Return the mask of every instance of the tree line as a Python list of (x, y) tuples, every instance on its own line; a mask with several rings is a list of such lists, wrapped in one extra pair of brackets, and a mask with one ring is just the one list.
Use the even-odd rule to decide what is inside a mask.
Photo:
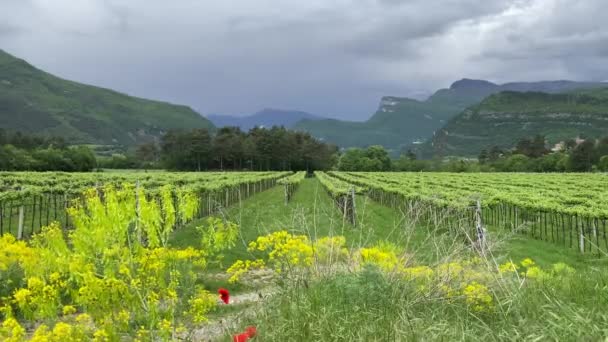
[(608, 136), (601, 139), (570, 139), (560, 144), (559, 148), (555, 151), (548, 149), (545, 137), (540, 135), (533, 137), (520, 139), (512, 149), (502, 149), (496, 146), (482, 150), (476, 159), (468, 159), (459, 157), (423, 160), (419, 159), (413, 151), (409, 150), (404, 153), (397, 159), (391, 159), (387, 151), (381, 146), (371, 146), (365, 149), (359, 148), (349, 149), (338, 158), (337, 169), (343, 171), (408, 171), (419, 172), (424, 171), (449, 172), (608, 172)]
[(225, 127), (212, 134), (207, 129), (195, 129), (187, 131), (170, 131), (162, 136), (159, 143), (149, 143), (138, 146), (134, 155), (143, 167), (158, 167), (171, 170), (192, 171), (219, 170), (250, 170), (255, 171), (278, 170), (323, 170), (330, 169), (335, 162), (337, 147), (323, 142), (313, 137), (308, 133), (288, 130), (282, 127), (262, 128), (257, 127), (245, 132), (237, 127)]
[(9, 171), (65, 171), (69, 172), (78, 171), (92, 171), (96, 166), (96, 160), (95, 156), (91, 150), (84, 146), (78, 146), (72, 147), (61, 137), (43, 137), (34, 135), (30, 135), (19, 132), (10, 132), (0, 129), (0, 170)]

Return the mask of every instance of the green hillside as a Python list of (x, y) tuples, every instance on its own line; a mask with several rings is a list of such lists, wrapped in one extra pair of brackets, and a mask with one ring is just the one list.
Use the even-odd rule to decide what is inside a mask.
[(61, 79), (36, 68), (26, 62), (0, 50), (0, 127), (9, 130), (18, 130), (26, 132), (63, 136), (71, 143), (116, 144), (131, 145), (152, 139), (168, 129), (191, 128), (214, 128), (210, 122), (188, 107), (133, 97), (110, 90)]
[(398, 152), (406, 146), (417, 140), (424, 140), (435, 130), (441, 127), (447, 118), (463, 109), (465, 107), (440, 104), (436, 104), (431, 101), (419, 101), (407, 98), (391, 97), (383, 97), (378, 110), (370, 119), (364, 122), (351, 122), (332, 119), (320, 120), (304, 120), (296, 124), (295, 128), (309, 132), (317, 137), (342, 147), (381, 145), (394, 152)]
[(435, 132), (445, 125), (448, 121), (468, 107), (478, 103), (489, 95), (504, 91), (541, 91), (549, 93), (557, 93), (580, 88), (589, 88), (606, 87), (606, 83), (562, 81), (526, 82), (508, 83), (501, 85), (482, 80), (463, 79), (453, 83), (448, 89), (440, 89), (425, 101), (420, 101), (407, 98), (391, 97), (383, 97), (378, 110), (370, 119), (364, 122), (352, 122), (336, 120), (321, 120), (313, 121), (305, 120), (298, 123), (295, 128), (307, 131), (315, 136), (343, 147), (349, 147), (353, 146), (364, 147), (377, 144), (385, 146), (395, 154), (416, 141), (422, 141), (431, 138)]
[(465, 156), (476, 156), (481, 150), (497, 146), (503, 148), (511, 148), (522, 138), (539, 134), (544, 135), (550, 144), (581, 136), (596, 138), (608, 135), (608, 88), (603, 88), (556, 94), (550, 94), (538, 92), (503, 92), (490, 96), (477, 105), (470, 107), (454, 118), (444, 127), (436, 133), (429, 145), (425, 146), (424, 150), (438, 156), (454, 155)]

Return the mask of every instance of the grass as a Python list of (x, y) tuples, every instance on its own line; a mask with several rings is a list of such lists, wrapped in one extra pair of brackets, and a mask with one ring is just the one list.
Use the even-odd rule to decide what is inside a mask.
[[(286, 230), (295, 234), (304, 234), (313, 238), (334, 235), (342, 235), (346, 237), (348, 247), (369, 246), (382, 242), (390, 242), (404, 248), (422, 260), (433, 262), (441, 256), (436, 253), (439, 243), (447, 250), (454, 243), (453, 238), (437, 232), (427, 226), (407, 218), (405, 214), (377, 203), (364, 196), (357, 196), (357, 227), (353, 226), (343, 219), (332, 200), (315, 178), (307, 178), (301, 184), (288, 205), (284, 203), (283, 188), (276, 187), (255, 195), (235, 206), (225, 209), (221, 214), (227, 219), (239, 224), (240, 230), (237, 245), (225, 253), (222, 263), (215, 265), (216, 270), (223, 269), (238, 259), (248, 258), (252, 256), (246, 249), (247, 245), (259, 236), (280, 230)], [(528, 257), (538, 261), (538, 265), (545, 266), (560, 262), (564, 262), (579, 267), (606, 265), (606, 258), (598, 259), (596, 255), (583, 255), (574, 249), (569, 249), (559, 245), (497, 230), (490, 229), (489, 239), (496, 243), (496, 258), (520, 260)], [(201, 234), (194, 228), (203, 224), (204, 219), (195, 221), (174, 233), (170, 243), (177, 247), (197, 246)]]
[[(422, 292), (416, 283), (405, 279), (397, 273), (382, 271), (372, 266), (345, 272), (321, 273), (313, 277), (308, 273), (288, 278), (301, 280), (276, 283), (278, 293), (261, 305), (241, 305), (223, 308), (210, 316), (216, 321), (242, 311), (237, 324), (241, 328), (255, 324), (264, 341), (389, 341), (432, 340), (603, 340), (607, 334), (608, 316), (602, 308), (608, 305), (606, 259), (598, 259), (596, 255), (582, 255), (576, 250), (489, 227), (488, 233), (491, 249), (485, 260), (472, 271), (483, 279), (493, 300), (492, 307), (477, 312), (469, 305), (463, 290), (472, 280), (442, 280), (426, 284), (426, 292)], [(211, 270), (219, 273), (237, 259), (251, 259), (245, 247), (257, 237), (278, 230), (285, 230), (314, 238), (330, 235), (344, 235), (350, 250), (389, 241), (406, 252), (410, 265), (428, 265), (436, 270), (441, 263), (466, 261), (474, 255), (464, 239), (457, 238), (432, 224), (424, 224), (397, 210), (380, 205), (363, 196), (357, 198), (357, 226), (353, 227), (343, 219), (333, 202), (315, 178), (303, 180), (289, 205), (285, 205), (281, 186), (255, 195), (221, 214), (240, 225), (239, 243), (226, 253), (221, 264), (212, 265)], [(536, 280), (519, 275), (504, 277), (497, 272), (496, 265), (512, 259), (516, 264), (526, 258), (532, 258), (546, 275)], [(256, 287), (246, 283), (229, 284), (222, 278), (210, 276), (200, 281), (208, 288), (227, 287), (234, 293), (256, 291)], [(200, 221), (174, 233), (172, 245), (183, 247), (196, 244), (200, 237), (195, 228)], [(560, 262), (572, 266), (577, 272), (564, 276), (552, 273), (553, 265)], [(449, 300), (441, 288), (448, 285), (461, 294)]]

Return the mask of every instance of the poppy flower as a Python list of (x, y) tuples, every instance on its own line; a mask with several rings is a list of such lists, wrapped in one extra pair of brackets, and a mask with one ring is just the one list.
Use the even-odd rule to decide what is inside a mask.
[(251, 326), (247, 327), (245, 332), (240, 334), (236, 335), (233, 336), (233, 342), (246, 342), (251, 338), (255, 337), (257, 333), (257, 331), (255, 327)]
[(229, 304), (229, 302), (230, 294), (228, 290), (224, 288), (220, 288), (218, 291), (220, 298), (225, 304)]
[(256, 328), (253, 326), (251, 326), (246, 328), (246, 332), (251, 338), (256, 336), (257, 332)]

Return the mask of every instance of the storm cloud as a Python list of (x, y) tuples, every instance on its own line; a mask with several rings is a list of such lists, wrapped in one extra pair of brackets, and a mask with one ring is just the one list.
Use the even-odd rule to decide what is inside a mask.
[(487, 79), (496, 82), (565, 79), (598, 81), (608, 79), (605, 60), (608, 55), (608, 24), (604, 19), (608, 4), (605, 0), (572, 1), (568, 0), (308, 0), (226, 0), (222, 1), (192, 0), (0, 0), (0, 48), (58, 76), (114, 89), (134, 95), (190, 105), (201, 113), (249, 114), (265, 107), (296, 109), (344, 119), (363, 120), (374, 112), (381, 96), (422, 96), (463, 77)]

